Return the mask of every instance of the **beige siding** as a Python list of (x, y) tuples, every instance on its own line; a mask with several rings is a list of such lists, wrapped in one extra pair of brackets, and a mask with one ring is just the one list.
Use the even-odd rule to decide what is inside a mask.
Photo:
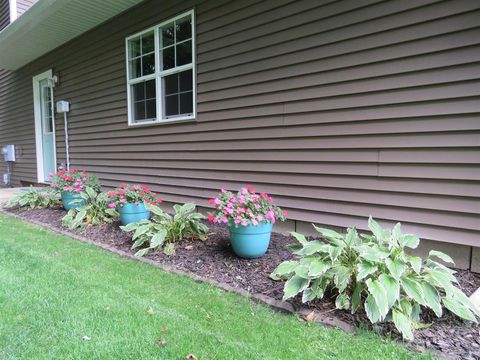
[[(223, 1), (149, 1), (14, 73), (0, 73), (0, 143), (15, 142), (23, 153), (15, 168), (15, 181), (35, 181), (35, 154), (31, 84), (31, 77), (50, 68), (60, 77), (60, 83), (54, 91), (56, 100), (65, 99), (71, 101), (70, 138), (72, 165), (98, 172), (106, 185), (116, 185), (121, 181), (144, 182), (154, 186), (166, 201), (183, 202), (191, 199), (202, 205), (221, 187), (236, 188), (246, 182), (271, 193), (289, 212), (292, 219), (341, 226), (365, 226), (367, 216), (371, 214), (387, 223), (400, 220), (409, 229), (428, 239), (480, 246), (480, 11), (480, 2), (467, 0), (327, 1), (259, 0)], [(132, 128), (127, 127), (124, 49), (124, 37), (195, 6), (197, 19), (198, 116), (196, 121)], [(64, 161), (63, 120), (57, 118), (57, 142), (59, 163)]]
[(39, 0), (16, 0), (17, 4), (17, 15), (19, 16), (23, 14), (25, 12)]

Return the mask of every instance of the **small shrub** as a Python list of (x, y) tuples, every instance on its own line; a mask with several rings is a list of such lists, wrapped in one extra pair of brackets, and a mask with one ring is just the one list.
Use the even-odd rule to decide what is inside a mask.
[(58, 192), (52, 190), (48, 188), (36, 188), (32, 186), (27, 190), (22, 191), (16, 195), (6, 203), (6, 206), (10, 208), (17, 207), (35, 209), (45, 208), (58, 206), (60, 203), (60, 198)]
[[(117, 211), (107, 207), (108, 201), (107, 194), (103, 192), (97, 193), (94, 189), (87, 187), (84, 192), (80, 193), (81, 199), (86, 201), (85, 205), (77, 208), (70, 209), (67, 214), (63, 217), (62, 221), (63, 225), (71, 229), (84, 228), (89, 225), (98, 225), (102, 223), (111, 223), (118, 215)], [(78, 199), (71, 202), (79, 202), (82, 200)]]
[(359, 235), (355, 229), (348, 229), (347, 234), (341, 234), (329, 229), (314, 227), (326, 241), (308, 241), (301, 233), (291, 233), (300, 242), (290, 246), (300, 259), (281, 263), (270, 276), (275, 280), (286, 279), (284, 290), (284, 299), (291, 298), (302, 292), (302, 302), (321, 299), (327, 291), (336, 293), (336, 307), (340, 309), (350, 309), (354, 313), (363, 306), (369, 320), (373, 323), (381, 321), (392, 321), (405, 339), (413, 340), (413, 330), (425, 326), (420, 323), (420, 313), (422, 307), (430, 308), (439, 318), (442, 314), (442, 306), (464, 319), (476, 322), (479, 311), (464, 293), (454, 285), (457, 281), (452, 270), (432, 259), (437, 258), (453, 264), (452, 259), (446, 254), (432, 250), (426, 259), (409, 255), (405, 251), (406, 247), (414, 249), (419, 245), (419, 238), (409, 234), (402, 234), (399, 222), (391, 231), (381, 228), (377, 222), (370, 218), (368, 224), (372, 234)]
[(147, 208), (155, 215), (149, 220), (145, 220), (124, 226), (120, 228), (128, 233), (134, 231), (132, 238), (133, 242), (132, 249), (147, 245), (147, 247), (137, 251), (136, 256), (144, 256), (150, 251), (159, 251), (163, 246), (163, 250), (166, 255), (171, 255), (175, 253), (174, 244), (175, 242), (186, 239), (197, 240), (195, 239), (203, 240), (207, 239), (208, 227), (200, 221), (206, 218), (202, 214), (195, 212), (196, 206), (192, 203), (187, 203), (182, 206), (178, 205), (174, 205), (175, 214), (172, 216), (168, 214), (155, 205), (147, 204)]

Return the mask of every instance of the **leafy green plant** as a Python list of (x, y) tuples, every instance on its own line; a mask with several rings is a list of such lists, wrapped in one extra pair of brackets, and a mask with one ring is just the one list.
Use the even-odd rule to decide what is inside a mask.
[(203, 240), (207, 239), (208, 227), (200, 221), (206, 217), (196, 211), (195, 203), (188, 203), (183, 205), (174, 205), (174, 216), (170, 215), (155, 205), (147, 204), (147, 208), (155, 215), (149, 220), (145, 220), (120, 227), (127, 232), (135, 231), (132, 236), (133, 243), (132, 250), (147, 244), (147, 247), (141, 249), (136, 252), (135, 256), (145, 256), (150, 251), (159, 251), (163, 246), (163, 250), (166, 255), (170, 255), (175, 254), (174, 243), (184, 239), (196, 239)]
[(29, 190), (21, 191), (6, 203), (6, 206), (10, 208), (15, 207), (27, 208), (34, 209), (46, 208), (51, 207), (58, 206), (60, 202), (60, 198), (58, 192), (54, 191), (49, 188), (36, 188), (30, 185)]
[(284, 290), (284, 299), (291, 298), (302, 292), (302, 302), (322, 299), (327, 292), (337, 295), (335, 303), (338, 309), (351, 309), (352, 313), (363, 307), (369, 320), (373, 323), (381, 321), (392, 321), (405, 339), (413, 340), (413, 330), (426, 326), (420, 323), (420, 314), (422, 307), (430, 308), (439, 318), (442, 314), (442, 305), (455, 314), (464, 319), (476, 322), (480, 312), (465, 294), (456, 285), (455, 272), (433, 259), (436, 258), (454, 264), (448, 255), (432, 249), (426, 259), (406, 254), (405, 248), (416, 249), (420, 240), (417, 236), (402, 233), (399, 222), (391, 231), (380, 227), (378, 223), (370, 217), (368, 224), (371, 234), (358, 234), (355, 228), (349, 229), (345, 235), (332, 230), (314, 226), (326, 241), (308, 241), (303, 234), (291, 233), (300, 243), (289, 246), (300, 259), (282, 262), (271, 275), (274, 280), (286, 279)]
[(73, 200), (73, 203), (85, 200), (85, 205), (75, 208), (69, 210), (62, 220), (63, 225), (71, 229), (84, 228), (89, 225), (98, 225), (102, 223), (110, 223), (119, 215), (115, 209), (108, 208), (108, 198), (107, 194), (103, 192), (97, 193), (93, 188), (87, 187), (84, 192), (80, 193), (81, 199)]

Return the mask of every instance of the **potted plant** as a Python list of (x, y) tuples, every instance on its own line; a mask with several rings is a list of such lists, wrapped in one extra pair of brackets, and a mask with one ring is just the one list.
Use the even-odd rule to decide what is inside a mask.
[(61, 197), (65, 210), (69, 210), (75, 208), (85, 205), (85, 200), (81, 198), (81, 193), (84, 192), (87, 187), (89, 187), (96, 191), (100, 191), (100, 185), (96, 176), (89, 174), (84, 170), (81, 171), (74, 169), (67, 170), (63, 169), (51, 176), (51, 182), (50, 186), (60, 192)]
[(120, 215), (120, 221), (123, 226), (143, 220), (148, 220), (150, 216), (150, 211), (145, 206), (145, 202), (154, 205), (159, 205), (162, 201), (158, 197), (158, 195), (153, 192), (145, 185), (130, 185), (122, 183), (121, 187), (107, 193), (109, 199), (108, 206), (109, 208), (116, 209)]
[(268, 194), (261, 192), (257, 194), (250, 185), (240, 189), (237, 194), (222, 189), (220, 193), (216, 197), (209, 200), (209, 203), (215, 206), (215, 212), (210, 214), (208, 220), (214, 223), (225, 223), (229, 227), (230, 239), (233, 251), (239, 256), (245, 258), (255, 258), (263, 256), (266, 252), (269, 246), (272, 228), (276, 220), (284, 221), (287, 213), (274, 204), (272, 199)]

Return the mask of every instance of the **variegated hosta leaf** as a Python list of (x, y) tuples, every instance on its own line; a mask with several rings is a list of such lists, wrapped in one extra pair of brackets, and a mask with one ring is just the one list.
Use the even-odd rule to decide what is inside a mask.
[(309, 283), (309, 280), (304, 278), (297, 275), (294, 275), (285, 283), (283, 300), (286, 300), (295, 296), (302, 291), (305, 290)]
[(418, 247), (420, 240), (417, 236), (409, 234), (405, 234), (401, 236), (400, 235), (399, 243), (401, 247), (408, 247), (414, 249)]
[(322, 243), (318, 241), (312, 241), (304, 245), (302, 249), (299, 250), (294, 253), (296, 255), (307, 256), (312, 255), (318, 252), (319, 253), (328, 253), (329, 247), (332, 245), (329, 245)]
[(337, 309), (348, 309), (350, 306), (350, 300), (348, 295), (344, 293), (342, 293), (337, 296), (335, 303)]
[(321, 277), (316, 279), (311, 282), (311, 285), (310, 289), (315, 293), (316, 297), (320, 299), (324, 297), (325, 291), (329, 285), (331, 281), (328, 277), (324, 276)]
[(401, 281), (402, 288), (408, 296), (420, 304), (425, 305), (425, 303), (423, 291), (421, 286), (420, 283), (415, 280), (406, 278), (403, 278), (399, 281)]
[(339, 265), (331, 269), (334, 271), (334, 282), (337, 288), (340, 293), (344, 291), (348, 285), (350, 281), (351, 274), (351, 270), (345, 266)]
[(413, 325), (411, 320), (401, 312), (393, 308), (392, 312), (392, 316), (394, 323), (396, 327), (401, 333), (403, 337), (404, 338), (408, 340), (413, 340), (413, 336), (412, 327)]
[(382, 228), (370, 215), (368, 222), (368, 226), (371, 231), (377, 240), (381, 243), (385, 242), (388, 239), (389, 235), (389, 231)]
[(341, 234), (333, 230), (319, 227), (313, 224), (312, 224), (316, 231), (320, 233), (328, 242), (335, 246), (341, 247), (345, 245), (345, 242), (343, 241), (344, 235)]
[(412, 256), (406, 255), (405, 257), (412, 267), (413, 270), (418, 274), (420, 274), (422, 266), (422, 260), (421, 258), (416, 256)]
[(475, 316), (470, 309), (465, 306), (459, 301), (455, 299), (451, 298), (444, 298), (442, 301), (444, 306), (449, 310), (456, 314), (458, 316), (464, 319), (472, 321), (476, 323), (477, 323), (476, 317)]
[(307, 279), (310, 277), (308, 276), (309, 270), (309, 266), (300, 264), (294, 270), (295, 274), (304, 278)]
[(438, 292), (435, 287), (428, 283), (424, 281), (420, 283), (422, 288), (425, 300), (426, 305), (434, 311), (437, 317), (441, 317), (442, 315), (442, 307), (440, 301), (440, 296)]
[(287, 276), (293, 273), (295, 268), (299, 265), (298, 261), (285, 261), (278, 265), (277, 268), (271, 273), (270, 277), (275, 280), (278, 280), (285, 276)]
[(467, 307), (475, 314), (480, 317), (480, 309), (476, 307), (474, 303), (470, 300), (470, 298), (465, 295), (461, 290), (454, 286), (452, 286), (447, 293), (447, 297), (450, 297), (458, 301), (463, 304)]
[(167, 233), (166, 229), (162, 229), (162, 230), (154, 234), (150, 240), (150, 248), (154, 249), (160, 246), (164, 243), (166, 239)]
[(352, 305), (352, 313), (355, 313), (358, 309), (360, 307), (362, 298), (362, 294), (365, 288), (365, 286), (363, 282), (358, 282), (355, 287), (354, 292), (353, 292), (351, 301)]
[(378, 270), (378, 266), (374, 265), (371, 263), (367, 261), (362, 261), (357, 264), (357, 276), (356, 278), (357, 282), (361, 280)]
[(140, 250), (135, 253), (135, 256), (142, 257), (148, 254), (149, 250), (149, 248), (145, 248)]
[(380, 248), (378, 245), (375, 244), (371, 246), (367, 245), (362, 245), (355, 247), (355, 249), (359, 254), (360, 257), (368, 261), (376, 263), (380, 263), (389, 256), (389, 252)]
[(429, 258), (434, 256), (440, 259), (445, 262), (450, 263), (454, 265), (455, 264), (452, 258), (446, 254), (442, 252), (434, 250), (431, 250), (428, 256)]
[(401, 278), (406, 269), (406, 264), (404, 263), (399, 259), (391, 260), (393, 259), (388, 258), (385, 260), (385, 264), (390, 272), (391, 275), (397, 280)]
[(436, 286), (439, 287), (443, 288), (444, 290), (448, 292), (451, 287), (453, 286), (449, 277), (448, 273), (438, 270), (430, 270), (430, 269), (426, 271), (424, 276), (426, 280), (427, 279), (429, 283), (431, 283)]
[(345, 244), (348, 246), (352, 246), (357, 245), (361, 243), (361, 241), (355, 228), (351, 228), (347, 230), (347, 233), (344, 239)]
[(331, 264), (327, 262), (315, 259), (310, 263), (308, 275), (310, 277), (318, 277), (325, 273), (331, 266)]
[(330, 246), (328, 250), (329, 255), (332, 262), (335, 262), (343, 251), (343, 248), (336, 246)]
[(367, 279), (365, 283), (366, 283), (368, 290), (370, 294), (375, 300), (379, 313), (381, 320), (386, 316), (389, 310), (387, 293), (385, 288), (383, 286), (378, 280), (372, 281), (371, 279)]
[(388, 308), (391, 308), (400, 298), (400, 285), (398, 281), (390, 275), (382, 274), (379, 277), (379, 281), (385, 289), (387, 294), (388, 306)]
[(365, 301), (365, 305), (364, 305), (367, 316), (372, 323), (377, 323), (380, 319), (380, 312), (373, 296), (369, 294)]
[(394, 227), (391, 232), (391, 241), (390, 245), (395, 246), (399, 245), (400, 238), (402, 235), (401, 228), (401, 224), (399, 223), (397, 223)]
[(305, 245), (309, 242), (303, 234), (295, 232), (290, 232), (290, 235), (294, 237), (300, 244)]

